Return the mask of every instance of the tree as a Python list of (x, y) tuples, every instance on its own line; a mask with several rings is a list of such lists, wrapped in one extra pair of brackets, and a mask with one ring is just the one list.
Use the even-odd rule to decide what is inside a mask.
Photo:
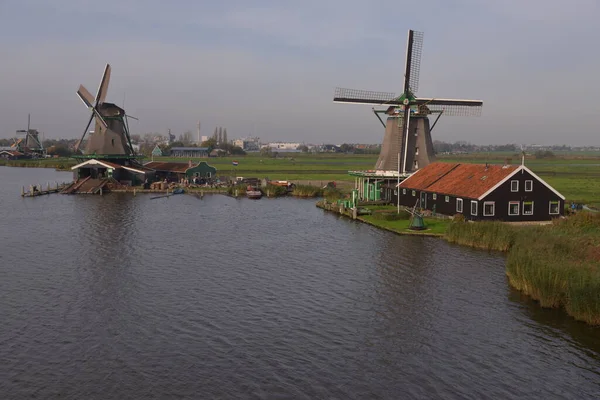
[(188, 130), (189, 131), (187, 131), (180, 135), (179, 140), (180, 141), (186, 146), (188, 146), (192, 143), (193, 139), (192, 136), (192, 132)]
[(219, 128), (215, 127), (215, 132), (214, 130), (213, 138), (215, 141), (216, 143), (218, 140), (218, 129)]
[(209, 151), (215, 148), (216, 148), (217, 144), (216, 140), (213, 137), (201, 143), (201, 147), (205, 147), (209, 149)]
[(218, 135), (217, 142), (219, 144), (223, 143), (222, 138), (222, 127), (219, 127), (218, 131)]
[(228, 144), (227, 132), (225, 128), (223, 131), (223, 142), (226, 144)]
[(340, 150), (345, 153), (349, 153), (354, 151), (355, 147), (352, 145), (345, 143), (340, 146)]
[(308, 152), (309, 150), (308, 146), (307, 146), (303, 144), (298, 146), (297, 150), (299, 150), (304, 153)]

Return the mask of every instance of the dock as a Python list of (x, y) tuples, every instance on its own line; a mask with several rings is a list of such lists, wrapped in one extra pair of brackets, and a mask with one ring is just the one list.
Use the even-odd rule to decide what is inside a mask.
[(69, 182), (65, 182), (61, 183), (55, 182), (53, 186), (48, 182), (45, 188), (41, 185), (30, 185), (27, 191), (24, 186), (22, 187), (21, 194), (22, 197), (35, 197), (54, 193), (58, 193), (73, 183)]

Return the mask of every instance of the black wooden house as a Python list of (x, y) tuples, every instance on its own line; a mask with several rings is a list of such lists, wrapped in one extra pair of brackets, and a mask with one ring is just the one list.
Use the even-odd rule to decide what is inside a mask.
[(399, 184), (392, 201), (397, 203), (398, 197), (401, 205), (409, 207), (417, 206), (440, 214), (450, 215), (461, 214), (468, 220), (539, 221), (549, 220), (564, 215), (564, 196), (549, 185), (525, 166), (449, 163), (435, 162), (419, 170)]

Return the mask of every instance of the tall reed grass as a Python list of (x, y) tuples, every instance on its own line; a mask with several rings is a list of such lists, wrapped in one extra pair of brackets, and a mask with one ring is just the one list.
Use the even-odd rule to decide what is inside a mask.
[(507, 274), (512, 285), (540, 302), (542, 307), (564, 307), (569, 314), (575, 318), (594, 325), (600, 325), (600, 214), (580, 213), (568, 218), (554, 221), (551, 226), (535, 228), (529, 236), (520, 234), (508, 254), (507, 263)]
[(539, 302), (541, 306), (553, 308), (564, 307), (567, 313), (577, 319), (593, 325), (600, 325), (600, 213), (595, 214), (583, 212), (566, 218), (554, 220), (551, 225), (541, 226), (513, 226), (499, 222), (455, 222), (448, 227), (445, 237), (450, 242), (491, 250), (507, 251), (506, 272), (511, 285)]

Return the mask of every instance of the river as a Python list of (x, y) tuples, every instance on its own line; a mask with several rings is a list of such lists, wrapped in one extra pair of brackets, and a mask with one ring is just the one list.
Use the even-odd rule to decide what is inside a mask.
[(73, 196), (56, 194), (35, 198), (20, 198), (20, 186), (68, 180), (71, 175), (50, 170), (0, 167), (0, 322), (0, 398), (5, 399), (141, 399), (164, 398), (209, 399), (577, 399), (600, 397), (600, 330), (575, 321), (560, 310), (547, 310), (511, 289), (504, 274), (504, 256), (448, 244), (440, 239), (399, 236), (316, 209), (313, 201), (294, 199), (238, 200), (221, 195), (206, 195), (203, 200), (186, 195), (151, 200), (149, 195), (113, 194), (102, 196)]

